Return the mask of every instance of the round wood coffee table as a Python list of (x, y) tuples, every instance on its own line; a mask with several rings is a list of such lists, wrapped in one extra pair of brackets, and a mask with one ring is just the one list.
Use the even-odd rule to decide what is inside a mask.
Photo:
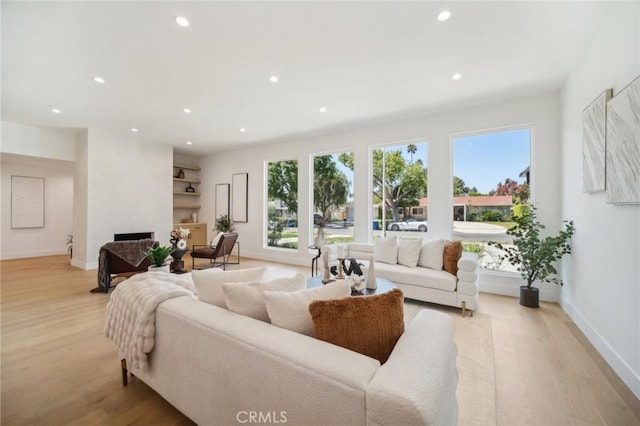
[[(377, 287), (375, 290), (370, 290), (365, 287), (361, 292), (352, 292), (352, 296), (367, 296), (381, 294), (391, 291), (397, 288), (395, 284), (386, 279), (377, 277), (376, 279)], [(319, 287), (323, 285), (321, 276), (315, 276), (307, 279), (307, 288)]]

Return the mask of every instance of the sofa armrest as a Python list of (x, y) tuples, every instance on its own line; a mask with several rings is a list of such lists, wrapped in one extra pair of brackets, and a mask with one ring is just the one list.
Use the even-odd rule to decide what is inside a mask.
[(417, 424), (440, 425), (455, 425), (457, 421), (458, 406), (456, 396), (458, 376), (456, 366), (457, 349), (454, 342), (452, 319), (447, 315), (437, 311), (422, 309), (407, 326), (403, 334), (398, 341), (387, 362), (380, 367), (367, 388), (366, 398), (367, 416), (367, 424), (389, 425), (394, 424), (410, 425)]
[(459, 270), (471, 272), (476, 272), (479, 268), (479, 257), (476, 253), (468, 252), (463, 252), (461, 257), (458, 261), (457, 265)]

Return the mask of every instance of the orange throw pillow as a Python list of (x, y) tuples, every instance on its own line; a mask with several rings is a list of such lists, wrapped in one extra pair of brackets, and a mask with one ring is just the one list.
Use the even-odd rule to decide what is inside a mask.
[(401, 290), (395, 289), (389, 292), (372, 296), (356, 296), (339, 299), (314, 301), (308, 307), (313, 320), (315, 338), (340, 346), (376, 359), (382, 364), (388, 359), (397, 341), (404, 331), (403, 294)]
[(443, 260), (444, 266), (444, 270), (454, 275), (457, 275), (458, 268), (457, 264), (461, 256), (463, 251), (463, 247), (460, 241), (450, 241), (445, 244), (444, 251)]

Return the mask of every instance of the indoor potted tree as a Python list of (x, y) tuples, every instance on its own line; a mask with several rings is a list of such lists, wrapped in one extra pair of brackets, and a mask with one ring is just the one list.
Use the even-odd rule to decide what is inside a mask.
[(173, 248), (168, 246), (159, 246), (155, 247), (152, 247), (144, 251), (144, 255), (151, 261), (152, 265), (147, 269), (150, 271), (164, 271), (169, 272), (169, 264), (167, 261), (168, 257), (172, 254)]
[(538, 221), (535, 207), (531, 206), (531, 208), (524, 211), (521, 215), (514, 217), (516, 225), (505, 232), (513, 238), (513, 247), (497, 242), (492, 241), (488, 244), (503, 250), (505, 254), (501, 256), (501, 260), (506, 259), (513, 265), (517, 265), (517, 269), (528, 285), (520, 287), (520, 304), (529, 307), (539, 307), (539, 289), (531, 285), (536, 281), (549, 282), (562, 285), (562, 281), (557, 276), (556, 262), (566, 254), (572, 253), (569, 241), (575, 231), (572, 221), (564, 221), (564, 228), (555, 236), (541, 236), (541, 230), (546, 229), (544, 225)]

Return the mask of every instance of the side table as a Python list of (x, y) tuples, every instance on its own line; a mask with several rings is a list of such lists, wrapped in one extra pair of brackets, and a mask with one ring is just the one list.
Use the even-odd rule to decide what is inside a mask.
[(308, 248), (313, 250), (317, 250), (317, 255), (312, 259), (311, 264), (311, 273), (312, 277), (317, 275), (318, 273), (318, 265), (319, 259), (321, 256), (321, 248), (314, 245), (309, 245)]

